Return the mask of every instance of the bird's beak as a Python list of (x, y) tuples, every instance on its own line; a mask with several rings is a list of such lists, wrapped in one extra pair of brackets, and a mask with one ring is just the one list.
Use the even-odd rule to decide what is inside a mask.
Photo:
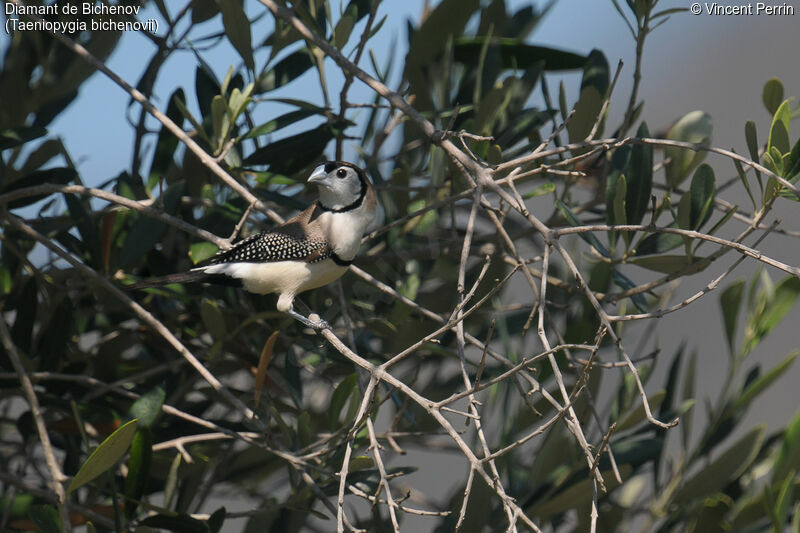
[(324, 165), (321, 165), (314, 169), (314, 170), (307, 180), (308, 183), (319, 183), (323, 181), (327, 176)]

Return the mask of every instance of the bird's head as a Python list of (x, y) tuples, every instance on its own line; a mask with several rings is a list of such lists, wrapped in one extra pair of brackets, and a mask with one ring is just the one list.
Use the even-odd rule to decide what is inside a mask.
[(333, 211), (342, 211), (359, 207), (364, 200), (370, 188), (369, 182), (363, 170), (350, 163), (338, 161), (330, 161), (317, 167), (308, 178), (308, 182), (317, 185), (319, 192), (319, 203), (325, 209)]

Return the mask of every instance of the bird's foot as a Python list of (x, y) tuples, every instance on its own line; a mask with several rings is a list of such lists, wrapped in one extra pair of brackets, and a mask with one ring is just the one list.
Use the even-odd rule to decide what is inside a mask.
[[(290, 309), (287, 313), (301, 323), (308, 327), (317, 331), (331, 328), (325, 320), (321, 319), (317, 314), (312, 314), (307, 318), (292, 309)], [(312, 316), (316, 318), (316, 320), (312, 320)]]

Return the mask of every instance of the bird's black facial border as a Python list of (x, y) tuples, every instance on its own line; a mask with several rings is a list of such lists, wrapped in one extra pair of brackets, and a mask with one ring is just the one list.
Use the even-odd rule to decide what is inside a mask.
[(339, 167), (348, 167), (353, 169), (358, 177), (360, 182), (361, 188), (359, 196), (354, 202), (341, 208), (336, 209), (327, 207), (318, 201), (317, 203), (322, 211), (338, 213), (350, 211), (356, 209), (362, 205), (367, 192), (368, 187), (365, 175), (362, 169), (350, 163), (339, 161), (327, 161), (324, 165), (325, 172), (329, 174)]

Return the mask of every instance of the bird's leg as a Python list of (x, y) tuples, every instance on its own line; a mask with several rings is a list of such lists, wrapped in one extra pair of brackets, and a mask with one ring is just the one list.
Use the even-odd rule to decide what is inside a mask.
[(291, 307), (286, 313), (308, 327), (318, 331), (321, 330), (330, 328), (329, 324), (324, 320), (320, 319), (319, 321), (315, 322), (297, 312)]

